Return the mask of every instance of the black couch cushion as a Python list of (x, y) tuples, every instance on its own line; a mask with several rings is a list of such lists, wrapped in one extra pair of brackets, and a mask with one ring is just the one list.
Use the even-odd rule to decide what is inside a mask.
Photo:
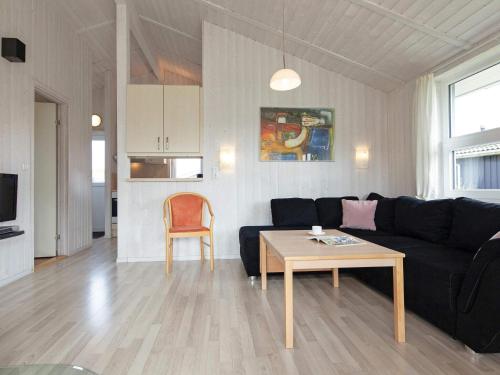
[(395, 205), (395, 227), (396, 233), (423, 239), (435, 243), (443, 243), (448, 240), (452, 217), (453, 199), (443, 199), (426, 201), (411, 197), (397, 197)]
[(347, 196), (343, 197), (321, 198), (315, 200), (319, 221), (319, 224), (325, 228), (338, 228), (342, 223), (343, 214), (342, 207), (342, 199), (351, 200), (358, 200), (358, 197), (352, 196)]
[(457, 198), (454, 202), (454, 210), (451, 229), (448, 244), (450, 246), (458, 247), (471, 252), (476, 253), (481, 246), (500, 230), (500, 205), (497, 204), (487, 203), (467, 198)]
[[(392, 244), (391, 248), (405, 253), (404, 264), (405, 294), (405, 303), (407, 307), (450, 334), (455, 335), (457, 311), (457, 299), (466, 272), (472, 258), (472, 254), (462, 250), (422, 241), (419, 246), (415, 243), (406, 244), (418, 246), (404, 246), (400, 248), (395, 248), (395, 244), (401, 241), (401, 236), (395, 236), (392, 241), (389, 237), (385, 240)], [(352, 270), (352, 274), (387, 295), (392, 296), (392, 270), (388, 268), (361, 268)], [(379, 241), (384, 237), (378, 237)]]
[(429, 242), (421, 239), (417, 239), (412, 237), (396, 235), (388, 232), (363, 230), (358, 229), (342, 228), (341, 231), (348, 234), (382, 246), (398, 251), (411, 248), (418, 247), (429, 245)]
[(369, 200), (379, 200), (385, 198), (385, 197), (380, 194), (373, 192), (369, 193), (369, 194), (366, 199)]
[(375, 216), (375, 223), (377, 230), (386, 231), (384, 232), (394, 233), (395, 229), (395, 212), (396, 198), (386, 198), (381, 195), (373, 192), (368, 195), (367, 200), (378, 200)]
[(318, 220), (315, 203), (313, 199), (291, 198), (284, 198), (282, 199), (272, 199), (271, 201), (272, 219), (274, 226), (308, 226), (318, 225)]

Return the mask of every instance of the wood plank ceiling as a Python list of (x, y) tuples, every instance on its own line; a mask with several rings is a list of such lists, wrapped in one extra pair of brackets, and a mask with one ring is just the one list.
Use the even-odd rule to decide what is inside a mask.
[[(478, 43), (492, 37), (498, 37), (500, 32), (500, 0), (284, 0), (286, 5), (286, 50), (291, 54), (385, 91), (389, 91), (427, 71), (452, 56), (472, 48)], [(230, 29), (271, 47), (281, 48), (281, 26), (282, 2), (266, 0), (128, 0), (133, 2), (150, 50), (153, 54), (163, 75), (177, 75), (189, 82), (201, 83), (202, 43), (202, 20)], [(102, 80), (102, 73), (115, 66), (114, 0), (48, 0), (58, 2), (78, 31), (88, 39), (94, 53), (96, 85)], [(132, 75), (152, 76), (139, 46), (133, 39), (131, 65)]]

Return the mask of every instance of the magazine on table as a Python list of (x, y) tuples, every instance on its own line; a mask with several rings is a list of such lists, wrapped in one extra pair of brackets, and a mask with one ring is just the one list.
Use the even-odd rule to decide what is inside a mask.
[(345, 246), (362, 244), (366, 243), (358, 239), (351, 236), (345, 235), (340, 236), (326, 235), (322, 235), (318, 236), (307, 237), (309, 238), (307, 239), (316, 240), (330, 246)]

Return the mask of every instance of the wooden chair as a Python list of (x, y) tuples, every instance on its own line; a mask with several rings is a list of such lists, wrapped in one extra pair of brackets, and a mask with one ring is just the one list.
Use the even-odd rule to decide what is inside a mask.
[[(210, 236), (210, 271), (214, 270), (213, 228), (214, 220), (214, 214), (210, 203), (204, 196), (194, 193), (183, 192), (171, 195), (164, 201), (163, 210), (163, 218), (165, 226), (166, 240), (166, 274), (170, 273), (172, 269), (173, 257), (173, 238), (200, 237), (200, 249), (201, 261), (204, 262), (204, 245), (203, 236)], [(210, 216), (210, 223), (208, 228), (203, 226), (204, 206), (206, 203)]]

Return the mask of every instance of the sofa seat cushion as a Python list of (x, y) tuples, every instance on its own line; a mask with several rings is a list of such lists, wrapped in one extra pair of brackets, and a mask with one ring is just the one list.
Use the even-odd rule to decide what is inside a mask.
[(500, 230), (500, 204), (487, 203), (467, 198), (457, 198), (454, 202), (454, 210), (450, 235), (448, 241), (448, 245), (461, 248), (470, 252), (476, 253), (482, 245)]
[(454, 290), (458, 291), (464, 276), (473, 259), (473, 255), (460, 249), (447, 247), (443, 245), (431, 244), (426, 245), (411, 247), (407, 249), (401, 249), (400, 251), (406, 253), (405, 262), (407, 268), (420, 267), (422, 272), (422, 279), (425, 280), (427, 276), (435, 279), (439, 279), (449, 284)]
[[(472, 254), (462, 250), (429, 243), (419, 245), (413, 243), (417, 246), (403, 247), (397, 250), (405, 253), (404, 264), (405, 294), (405, 303), (408, 309), (412, 310), (448, 333), (454, 335), (456, 330), (457, 302), (458, 295), (467, 270), (472, 260)], [(353, 269), (353, 274), (370, 285), (392, 297), (392, 270), (388, 268), (371, 268), (363, 269)]]
[(400, 197), (396, 199), (395, 212), (395, 225), (396, 233), (402, 235), (415, 237), (435, 243), (445, 243), (448, 239), (450, 231), (452, 217), (453, 203), (453, 199), (443, 199), (426, 201), (411, 197)]
[(342, 199), (351, 200), (358, 200), (358, 197), (352, 196), (347, 196), (343, 197), (339, 197), (321, 198), (316, 199), (315, 204), (317, 209), (319, 224), (325, 228), (332, 229), (339, 228), (342, 223), (343, 216), (342, 203)]
[(342, 228), (341, 231), (345, 233), (365, 240), (388, 248), (399, 251), (401, 249), (424, 246), (428, 244), (428, 242), (423, 240), (417, 239), (411, 237), (395, 235), (387, 232), (379, 231), (360, 230), (358, 229)]
[(274, 226), (285, 227), (289, 227), (306, 226), (310, 227), (319, 223), (315, 203), (313, 199), (293, 198), (283, 198), (281, 199), (272, 199), (271, 203), (272, 219)]
[(171, 233), (176, 233), (195, 232), (209, 232), (210, 230), (209, 228), (202, 226), (179, 226), (175, 227), (171, 227), (170, 230)]

